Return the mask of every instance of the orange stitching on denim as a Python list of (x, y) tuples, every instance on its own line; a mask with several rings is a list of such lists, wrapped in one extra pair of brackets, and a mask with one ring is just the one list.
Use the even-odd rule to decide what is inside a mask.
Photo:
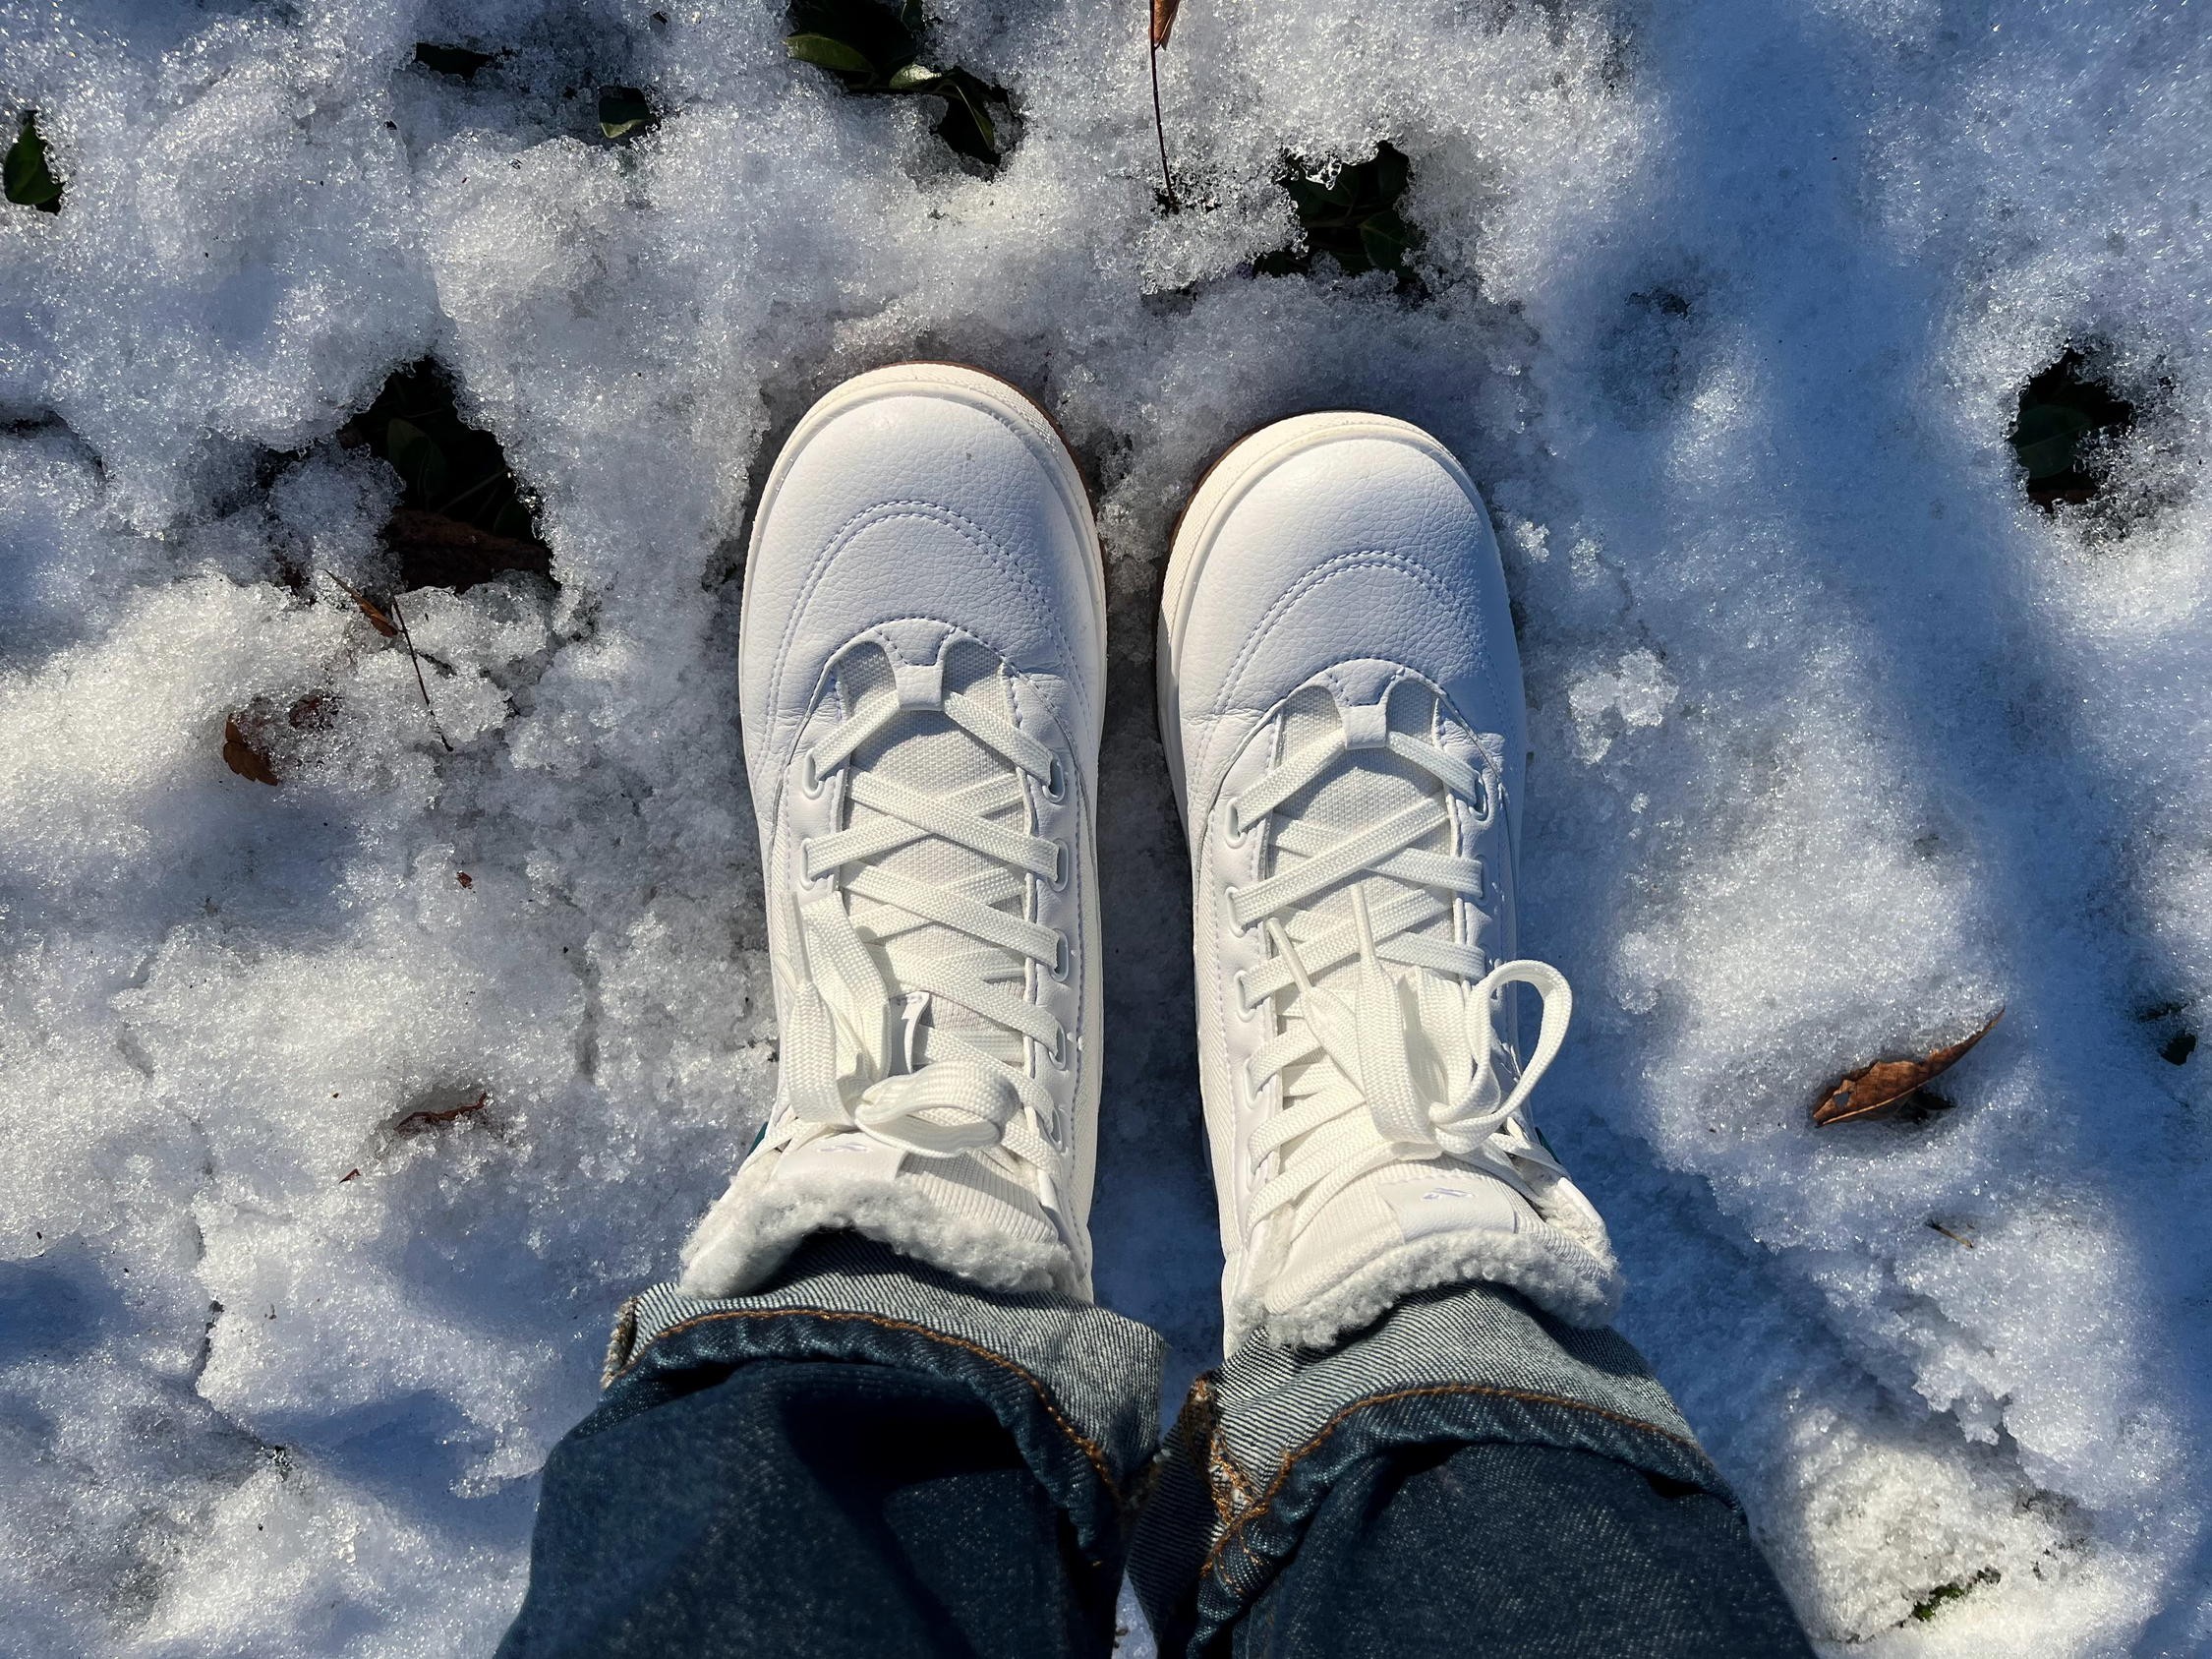
[(1213, 1391), (1211, 1374), (1195, 1378), (1173, 1426), (1172, 1438), (1183, 1460), (1203, 1478), (1204, 1489), (1221, 1524), (1229, 1525), (1236, 1513), (1252, 1501), (1252, 1484), (1225, 1452), (1219, 1432), (1220, 1411)]
[(1122, 1502), (1120, 1490), (1100, 1448), (1077, 1429), (1059, 1409), (1041, 1381), (1020, 1365), (980, 1345), (913, 1323), (856, 1311), (798, 1306), (778, 1308), (723, 1310), (685, 1320), (657, 1333), (615, 1378), (616, 1382), (638, 1364), (652, 1345), (664, 1338), (708, 1323), (728, 1319), (770, 1318), (796, 1314), (836, 1321), (861, 1321), (887, 1330), (916, 1334), (970, 1353), (1012, 1372), (1035, 1392), (1043, 1408), (1065, 1435), (1085, 1454), (1118, 1508)]
[(1215, 1572), (1222, 1554), (1232, 1541), (1249, 1556), (1258, 1559), (1258, 1553), (1240, 1535), (1269, 1511), (1296, 1464), (1318, 1450), (1348, 1418), (1361, 1410), (1405, 1399), (1453, 1394), (1474, 1394), (1560, 1406), (1587, 1413), (1659, 1436), (1685, 1448), (1704, 1460), (1704, 1454), (1694, 1442), (1627, 1415), (1585, 1403), (1539, 1392), (1469, 1384), (1441, 1384), (1364, 1397), (1338, 1410), (1308, 1442), (1291, 1452), (1256, 1504), (1231, 1523), (1209, 1551), (1202, 1570)]

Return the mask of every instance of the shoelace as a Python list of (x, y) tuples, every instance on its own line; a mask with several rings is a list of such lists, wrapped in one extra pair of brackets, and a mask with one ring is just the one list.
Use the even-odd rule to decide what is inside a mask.
[[(885, 690), (871, 696), (801, 761), (801, 788), (817, 791), (860, 746), (917, 709), (941, 713), (1008, 766), (1008, 772), (936, 797), (859, 767), (846, 777), (847, 798), (878, 816), (802, 844), (805, 879), (830, 883), (803, 900), (786, 890), (783, 899), (790, 964), (783, 975), (786, 1012), (782, 1065), (793, 1114), (775, 1141), (846, 1128), (926, 1158), (1004, 1153), (1049, 1183), (1053, 1103), (1049, 1090), (1026, 1070), (1026, 1042), (1040, 1043), (1058, 1061), (1069, 1037), (1053, 1014), (1015, 991), (1031, 970), (1066, 977), (1070, 944), (1063, 934), (997, 907), (1024, 896), (1028, 879), (1064, 886), (1070, 854), (1065, 846), (992, 819), (1025, 803), (1024, 775), (1057, 799), (1060, 771), (1051, 751), (991, 708), (960, 691), (913, 703)], [(984, 856), (997, 867), (935, 886), (879, 866), (878, 859), (926, 837), (938, 837)], [(980, 1015), (991, 1030), (954, 1033), (923, 1018), (936, 997)], [(965, 950), (916, 936), (932, 923), (975, 942)], [(853, 896), (875, 907), (861, 923), (850, 915)]]
[[(1446, 800), (1430, 797), (1341, 839), (1296, 816), (1275, 828), (1276, 873), (1229, 892), (1232, 922), (1242, 930), (1263, 922), (1275, 951), (1268, 963), (1238, 976), (1238, 993), (1247, 1007), (1287, 992), (1282, 1032), (1259, 1046), (1248, 1061), (1248, 1082), (1255, 1095), (1280, 1076), (1283, 1107), (1250, 1142), (1254, 1162), (1282, 1151), (1280, 1167), (1253, 1195), (1254, 1223), (1292, 1206), (1292, 1237), (1304, 1231), (1340, 1190), (1392, 1161), (1447, 1155), (1494, 1174), (1528, 1197), (1527, 1165), (1564, 1175), (1526, 1120), (1525, 1103), (1563, 1042), (1573, 1004), (1566, 977), (1543, 962), (1515, 959), (1484, 970), (1479, 950), (1412, 931), (1447, 914), (1453, 897), (1482, 898), (1481, 862), (1416, 846), (1451, 820)], [(1229, 831), (1241, 838), (1347, 755), (1351, 746), (1341, 730), (1308, 741), (1230, 802)], [(1451, 795), (1483, 808), (1493, 798), (1474, 765), (1411, 735), (1392, 732), (1371, 742), (1427, 773)], [(1493, 996), (1509, 984), (1530, 985), (1543, 1000), (1538, 1042), (1518, 1073), (1492, 1023)], [(1350, 920), (1314, 918), (1302, 904), (1353, 877)], [(1312, 978), (1354, 961), (1350, 1000)], [(1371, 906), (1366, 889), (1374, 876), (1388, 878), (1393, 890)], [(1400, 978), (1385, 962), (1411, 970)]]

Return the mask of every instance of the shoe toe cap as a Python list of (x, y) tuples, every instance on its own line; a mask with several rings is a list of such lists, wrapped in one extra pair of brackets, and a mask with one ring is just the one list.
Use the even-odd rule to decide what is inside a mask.
[(1314, 677), (1351, 665), (1396, 664), (1436, 684), (1471, 730), (1504, 735), (1516, 754), (1524, 726), (1520, 668), (1503, 575), (1486, 512), (1463, 471), (1437, 441), (1400, 422), (1371, 422), (1257, 456), (1232, 498), (1196, 528), (1198, 565), (1175, 627), (1174, 677), (1193, 787), (1202, 785), (1203, 748), (1217, 767), (1229, 762), (1215, 737), (1247, 728)]
[(748, 560), (741, 678), (747, 731), (788, 734), (812, 703), (827, 664), (861, 634), (911, 621), (933, 623), (977, 637), (1019, 672), (1072, 688), (1081, 714), (1095, 719), (1095, 687), (1103, 670), (1095, 534), (1078, 475), (1046, 421), (1012, 391), (971, 371), (946, 371), (936, 377), (849, 384), (801, 421), (763, 496)]

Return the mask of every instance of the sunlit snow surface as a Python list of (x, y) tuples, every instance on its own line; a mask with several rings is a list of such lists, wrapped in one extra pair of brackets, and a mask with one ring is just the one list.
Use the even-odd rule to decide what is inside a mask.
[[(1624, 1320), (1736, 1482), (1808, 1626), (1836, 1652), (2185, 1655), (2208, 1643), (2205, 1051), (2177, 1066), (2160, 1048), (2212, 1011), (2212, 507), (2199, 479), (2212, 422), (2212, 8), (2180, 0), (1189, 0), (1161, 75), (1185, 212), (1160, 212), (1138, 4), (941, 3), (937, 53), (1013, 89), (1020, 135), (997, 178), (971, 177), (930, 133), (927, 101), (858, 100), (786, 56), (766, 0), (208, 3), (0, 3), (0, 117), (34, 104), (67, 191), (62, 212), (0, 211), (0, 1647), (26, 1656), (485, 1652), (520, 1596), (535, 1470), (590, 1400), (609, 1309), (670, 1262), (774, 1089), (755, 850), (734, 720), (733, 635), (749, 488), (804, 404), (846, 374), (911, 355), (975, 361), (1042, 397), (1092, 480), (1111, 564), (1114, 692), (1101, 789), (1109, 982), (1100, 1292), (1171, 1333), (1186, 1377), (1218, 1341), (1215, 1229), (1196, 1133), (1185, 870), (1152, 721), (1152, 609), (1172, 513), (1212, 452), (1271, 417), (1339, 404), (1409, 416), (1451, 443), (1488, 493), (1517, 599), (1533, 712), (1523, 944), (1574, 978), (1579, 1030), (1539, 1100), (1545, 1129), (1609, 1216), (1635, 1285)], [(408, 665), (315, 569), (383, 591), (393, 475), (333, 437), (398, 366), (436, 355), (540, 499), (557, 577), (405, 598), (451, 754), (432, 735)], [(1294, 234), (1281, 157), (1362, 159), (1385, 137), (1412, 158), (1422, 301), (1366, 280), (1246, 274)], [(2142, 413), (2099, 519), (2029, 506), (2007, 439), (2019, 385), (2069, 343), (2097, 342)], [(1944, 1086), (1956, 1109), (1921, 1127), (1807, 1127), (1820, 1088), (1852, 1065), (1955, 1039), (2002, 1003), (2006, 1020)], [(225, 716), (320, 690), (335, 715), (277, 790), (224, 768)], [(598, 139), (594, 88), (650, 87), (669, 114), (628, 147)], [(413, 63), (419, 39), (506, 51), (470, 86)], [(485, 1111), (404, 1138), (390, 1124), (483, 1093)]]

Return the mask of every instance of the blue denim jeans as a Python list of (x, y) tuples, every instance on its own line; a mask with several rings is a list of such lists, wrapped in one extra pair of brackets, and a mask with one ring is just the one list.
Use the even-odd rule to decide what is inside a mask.
[(1415, 1296), (1332, 1350), (1298, 1354), (1251, 1340), (1197, 1383), (1163, 1448), (1155, 1432), (1162, 1344), (1144, 1326), (1061, 1296), (990, 1293), (847, 1233), (809, 1240), (770, 1291), (712, 1301), (653, 1288), (625, 1306), (613, 1336), (604, 1402), (557, 1446), (547, 1467), (525, 1602), (499, 1650), (504, 1659), (736, 1654), (846, 1656), (1109, 1654), (1125, 1567), (1165, 1654), (1358, 1658), (1369, 1655), (1661, 1656), (1747, 1659), (1811, 1653), (1733, 1501), (1664, 1392), (1625, 1339), (1554, 1323), (1506, 1290), (1477, 1284)]

